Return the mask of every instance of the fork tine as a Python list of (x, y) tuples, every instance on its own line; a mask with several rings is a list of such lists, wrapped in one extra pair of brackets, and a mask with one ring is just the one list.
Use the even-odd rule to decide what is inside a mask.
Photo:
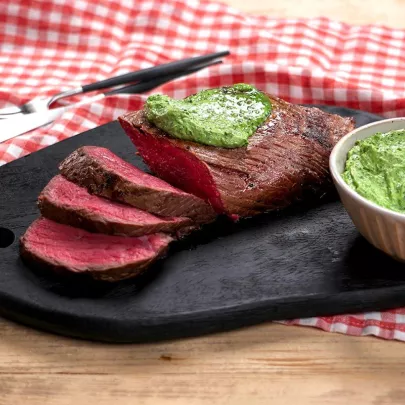
[(15, 114), (17, 114), (21, 112), (21, 111), (20, 107), (16, 106), (11, 106), (13, 107), (6, 107), (0, 110), (0, 119), (4, 118), (2, 117), (6, 118)]

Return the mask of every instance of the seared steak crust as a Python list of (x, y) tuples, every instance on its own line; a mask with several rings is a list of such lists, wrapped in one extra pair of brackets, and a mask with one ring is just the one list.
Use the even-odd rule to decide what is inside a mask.
[(38, 205), (42, 215), (47, 218), (60, 223), (84, 229), (92, 232), (126, 236), (139, 236), (161, 232), (166, 232), (172, 234), (183, 234), (190, 231), (194, 225), (191, 219), (184, 217), (159, 217), (134, 207), (89, 194), (87, 190), (69, 181), (59, 174), (51, 180), (41, 193), (38, 199)]
[(60, 171), (67, 179), (83, 187), (87, 188), (90, 193), (125, 203), (154, 214), (166, 217), (188, 217), (199, 223), (210, 222), (216, 217), (215, 212), (209, 204), (205, 203), (202, 199), (178, 189), (158, 178), (143, 172), (117, 156), (109, 150), (101, 147), (89, 146), (84, 146), (75, 151), (60, 164)]
[(247, 147), (229, 149), (214, 147), (172, 138), (148, 122), (143, 111), (130, 112), (119, 118), (120, 123), (137, 148), (139, 153), (153, 172), (166, 181), (186, 191), (208, 200), (218, 213), (225, 213), (235, 218), (241, 216), (245, 217), (285, 207), (307, 194), (318, 195), (325, 192), (332, 184), (328, 168), (329, 154), (338, 140), (354, 128), (354, 120), (326, 113), (317, 108), (294, 105), (269, 95), (273, 108), (271, 115), (249, 140)]

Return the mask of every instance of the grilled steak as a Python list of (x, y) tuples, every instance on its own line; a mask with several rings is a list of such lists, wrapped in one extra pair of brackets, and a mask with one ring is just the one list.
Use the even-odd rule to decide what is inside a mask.
[(57, 223), (45, 218), (41, 218), (33, 222), (21, 239), (21, 255), (25, 259), (58, 272), (79, 273), (89, 273), (94, 279), (109, 281), (116, 281), (133, 277), (137, 275), (159, 257), (163, 255), (172, 239), (169, 235), (159, 233), (140, 237), (127, 237), (90, 233), (86, 231)]
[(60, 166), (61, 173), (69, 180), (79, 185), (87, 188), (90, 193), (123, 202), (156, 215), (174, 217), (188, 217), (200, 223), (212, 221), (216, 216), (212, 207), (201, 199), (178, 189), (160, 179), (145, 173), (123, 160), (106, 148), (91, 146), (84, 146), (75, 151), (62, 162)]
[(301, 198), (308, 192), (312, 195), (326, 192), (331, 183), (328, 166), (330, 152), (339, 139), (354, 128), (354, 120), (326, 113), (316, 108), (310, 108), (290, 104), (278, 98), (269, 95), (273, 108), (272, 112), (266, 122), (258, 128), (246, 147), (231, 149), (220, 148), (172, 138), (148, 122), (143, 111), (130, 112), (121, 117), (119, 121), (145, 162), (154, 173), (171, 184), (208, 201), (218, 213), (225, 213), (234, 218), (256, 215), (262, 212), (282, 208)]
[(170, 217), (162, 218), (130, 206), (89, 194), (87, 190), (67, 180), (63, 176), (59, 175), (52, 179), (39, 196), (38, 205), (43, 216), (56, 222), (84, 229), (93, 232), (126, 236), (138, 236), (160, 232), (165, 232), (174, 234), (178, 232), (183, 233), (191, 229), (193, 223), (191, 219), (183, 217)]

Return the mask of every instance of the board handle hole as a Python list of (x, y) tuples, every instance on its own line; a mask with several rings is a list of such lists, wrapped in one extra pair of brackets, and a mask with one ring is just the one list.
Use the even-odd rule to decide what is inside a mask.
[(15, 240), (15, 236), (13, 232), (9, 229), (0, 227), (0, 248), (6, 248), (10, 246), (14, 241)]

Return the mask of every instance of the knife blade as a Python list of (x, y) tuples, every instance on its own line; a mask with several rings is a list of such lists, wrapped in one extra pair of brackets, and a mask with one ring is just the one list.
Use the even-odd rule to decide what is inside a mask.
[(22, 134), (51, 123), (60, 117), (67, 109), (75, 108), (101, 100), (108, 96), (108, 93), (104, 94), (102, 93), (93, 97), (87, 98), (76, 103), (61, 107), (35, 113), (24, 114), (0, 120), (0, 143)]
[(37, 128), (44, 126), (51, 123), (61, 116), (67, 108), (65, 107), (59, 107), (59, 108), (48, 110), (43, 112), (26, 114), (27, 115), (22, 116), (7, 118), (9, 119), (0, 120), (0, 143), (13, 138), (17, 136), (25, 133)]

